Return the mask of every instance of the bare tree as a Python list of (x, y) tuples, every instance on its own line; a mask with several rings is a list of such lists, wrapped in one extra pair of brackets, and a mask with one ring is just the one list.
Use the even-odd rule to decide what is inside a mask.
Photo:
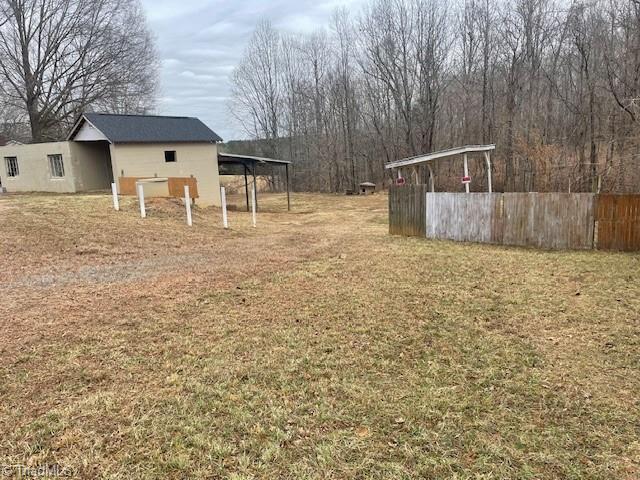
[(143, 14), (137, 0), (0, 0), (0, 72), (4, 93), (13, 103), (25, 109), (30, 123), (33, 141), (37, 142), (58, 137), (81, 112), (89, 108), (110, 105), (118, 105), (118, 110), (134, 111), (145, 110), (153, 106), (157, 74), (155, 53), (152, 40), (146, 27)]
[(362, 64), (365, 75), (371, 76), (382, 82), (393, 98), (395, 109), (401, 120), (404, 134), (404, 143), (408, 155), (415, 155), (417, 151), (415, 139), (414, 112), (418, 72), (416, 49), (416, 29), (418, 10), (415, 3), (406, 1), (378, 0), (372, 6), (362, 17), (360, 27), (362, 39), (362, 53), (364, 57)]
[(355, 34), (353, 26), (350, 21), (348, 10), (344, 8), (336, 10), (333, 16), (332, 23), (338, 53), (337, 76), (337, 81), (340, 87), (340, 117), (344, 142), (345, 161), (351, 166), (351, 175), (352, 189), (356, 190), (357, 179), (355, 145), (355, 118), (357, 106), (354, 85), (354, 60)]
[(282, 82), (282, 65), (280, 36), (270, 23), (265, 21), (258, 26), (245, 51), (245, 55), (233, 74), (233, 110), (235, 114), (243, 123), (247, 131), (259, 138), (267, 138), (270, 148), (269, 155), (275, 155), (276, 146), (275, 142), (279, 136), (279, 122), (283, 107), (281, 86)]

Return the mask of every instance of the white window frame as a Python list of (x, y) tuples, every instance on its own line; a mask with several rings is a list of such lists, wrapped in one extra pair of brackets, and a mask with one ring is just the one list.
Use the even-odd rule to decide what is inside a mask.
[[(65, 177), (64, 163), (62, 154), (51, 154), (47, 156), (49, 164), (50, 174), (52, 179), (61, 179)], [(59, 160), (59, 164), (55, 164), (57, 160)], [(61, 173), (61, 175), (57, 175), (57, 173)], [(60, 167), (58, 172), (57, 167)]]
[[(5, 161), (5, 167), (8, 178), (14, 178), (20, 175), (18, 160), (17, 156), (8, 156), (4, 157)], [(13, 160), (14, 164), (12, 169), (10, 164)]]

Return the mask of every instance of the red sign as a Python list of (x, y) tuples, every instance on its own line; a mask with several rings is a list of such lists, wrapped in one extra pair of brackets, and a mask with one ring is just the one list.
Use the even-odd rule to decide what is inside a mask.
[(462, 178), (462, 184), (470, 184), (471, 182), (471, 177), (469, 176), (465, 176), (463, 177)]
[(405, 185), (406, 181), (405, 182), (405, 178), (401, 177), (398, 177), (395, 181), (396, 185), (399, 186)]

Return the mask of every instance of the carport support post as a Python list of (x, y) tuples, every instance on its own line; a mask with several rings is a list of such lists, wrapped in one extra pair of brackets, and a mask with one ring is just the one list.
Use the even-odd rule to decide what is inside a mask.
[(111, 186), (112, 190), (113, 202), (114, 210), (119, 211), (119, 202), (117, 188), (116, 183), (112, 183)]
[(138, 183), (137, 186), (138, 197), (139, 201), (140, 211), (141, 218), (146, 218), (146, 212), (144, 198), (144, 194), (143, 185), (140, 183)]
[(252, 168), (253, 182), (254, 187), (253, 188), (253, 195), (252, 193), (253, 199), (253, 207), (256, 211), (258, 207), (257, 202), (257, 191), (256, 172), (255, 170), (256, 166), (254, 161)]
[(289, 164), (285, 164), (286, 178), (286, 183), (287, 199), (287, 203), (288, 211), (292, 210), (291, 209), (290, 200), (290, 195), (289, 176)]
[(248, 213), (250, 208), (249, 203), (249, 196), (248, 183), (247, 172), (247, 168), (246, 164), (243, 163), (244, 171), (245, 190), (246, 196), (246, 209)]
[(491, 166), (490, 155), (489, 151), (484, 153), (487, 168), (488, 182), (488, 192), (492, 194), (492, 177)]
[[(464, 155), (464, 176), (467, 177), (468, 177), (469, 173), (468, 172), (468, 158), (466, 152)], [(470, 193), (470, 185), (469, 183), (465, 183), (465, 189), (466, 193)]]
[(256, 211), (257, 207), (256, 196), (256, 190), (255, 186), (253, 187), (252, 188), (252, 224), (255, 229), (256, 226)]
[(435, 192), (435, 180), (433, 170), (430, 164), (428, 164), (429, 176), (430, 186), (430, 190), (432, 193)]

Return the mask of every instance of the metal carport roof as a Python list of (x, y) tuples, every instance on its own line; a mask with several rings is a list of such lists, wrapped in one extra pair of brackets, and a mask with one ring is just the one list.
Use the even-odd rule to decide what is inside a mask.
[[(244, 175), (247, 212), (249, 209), (249, 195), (247, 174), (251, 173), (253, 177), (253, 185), (256, 186), (256, 175), (271, 173), (273, 166), (285, 167), (287, 202), (287, 207), (289, 211), (290, 209), (289, 165), (293, 162), (292, 161), (247, 155), (224, 153), (220, 152), (218, 155), (219, 175)], [(257, 206), (257, 188), (256, 190), (256, 208)]]

